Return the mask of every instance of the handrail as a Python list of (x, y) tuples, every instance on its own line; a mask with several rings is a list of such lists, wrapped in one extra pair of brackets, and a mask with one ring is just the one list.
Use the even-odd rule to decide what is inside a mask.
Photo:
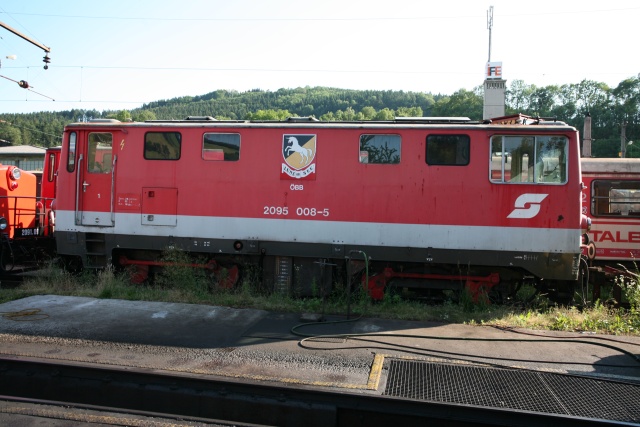
[[(14, 232), (16, 228), (40, 228), (44, 231), (45, 227), (51, 227), (47, 222), (47, 204), (55, 199), (39, 196), (0, 196), (0, 201), (7, 200), (6, 207), (7, 214), (11, 216), (9, 223), (9, 233)], [(20, 204), (17, 202), (21, 200), (33, 201), (32, 206), (24, 206), (24, 203)], [(18, 227), (17, 225), (24, 221), (26, 216), (29, 223), (23, 224), (24, 226)], [(38, 208), (38, 203), (41, 203), (43, 208), (40, 212)], [(33, 224), (30, 223), (33, 218)]]
[(80, 182), (81, 176), (80, 178), (81, 173), (82, 167), (81, 168), (83, 158), (83, 154), (80, 154), (79, 157), (76, 172), (76, 187), (75, 210), (75, 215), (74, 213), (75, 221), (75, 225), (80, 225), (81, 222), (79, 218), (79, 208), (80, 186)]
[(110, 205), (111, 223), (112, 227), (115, 223), (115, 211), (114, 207), (115, 203), (115, 171), (116, 165), (117, 155), (114, 155), (113, 157), (111, 175), (111, 198)]

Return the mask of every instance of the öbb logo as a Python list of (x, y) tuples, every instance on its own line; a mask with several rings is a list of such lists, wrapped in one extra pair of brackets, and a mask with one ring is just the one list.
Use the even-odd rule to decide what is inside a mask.
[(540, 211), (541, 207), (541, 203), (549, 194), (538, 194), (526, 193), (519, 196), (514, 203), (515, 209), (509, 214), (507, 218), (522, 219), (527, 219), (535, 217)]

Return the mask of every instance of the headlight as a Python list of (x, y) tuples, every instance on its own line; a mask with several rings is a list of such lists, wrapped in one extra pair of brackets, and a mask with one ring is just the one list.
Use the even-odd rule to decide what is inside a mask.
[(5, 230), (7, 227), (8, 223), (5, 217), (0, 217), (0, 230)]
[(11, 179), (15, 180), (19, 180), (21, 177), (21, 170), (18, 168), (14, 168), (10, 170)]

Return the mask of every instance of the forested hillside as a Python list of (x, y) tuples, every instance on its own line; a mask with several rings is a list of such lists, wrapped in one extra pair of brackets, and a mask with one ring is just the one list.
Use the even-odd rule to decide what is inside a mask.
[[(220, 90), (199, 96), (156, 101), (130, 111), (94, 111), (78, 110), (24, 114), (0, 114), (0, 138), (15, 145), (26, 144), (46, 147), (60, 144), (64, 125), (71, 122), (102, 118), (132, 119), (136, 121), (159, 119), (182, 119), (188, 116), (212, 116), (218, 119), (234, 119), (275, 120), (293, 116), (310, 116), (329, 121), (358, 120), (388, 120), (401, 116), (465, 116), (475, 120), (482, 119), (483, 101), (482, 85), (472, 91), (461, 89), (451, 95), (396, 91), (352, 90), (322, 87), (283, 89), (273, 92), (255, 89), (247, 92)], [(519, 113), (544, 117), (553, 117), (571, 124), (582, 132), (585, 113), (590, 113), (592, 119), (593, 155), (597, 157), (618, 157), (621, 127), (625, 123), (627, 140), (640, 137), (640, 75), (623, 81), (613, 89), (602, 83), (587, 80), (569, 85), (537, 87), (516, 79), (509, 84), (506, 99), (506, 114)], [(640, 148), (633, 147), (626, 154), (630, 157), (640, 157)]]
[[(424, 93), (393, 91), (362, 91), (320, 87), (307, 88), (281, 89), (275, 92), (256, 90), (242, 93), (231, 91), (219, 90), (199, 97), (186, 97), (160, 101), (144, 105), (142, 109), (150, 110), (160, 119), (183, 118), (189, 115), (200, 115), (231, 119), (246, 119), (260, 110), (287, 111), (299, 116), (314, 116), (318, 118), (328, 115), (339, 115), (352, 109), (356, 114), (366, 107), (371, 107), (377, 111), (386, 109), (393, 110), (412, 108), (428, 114), (436, 100), (444, 97)], [(361, 119), (371, 119), (375, 117), (361, 117)]]

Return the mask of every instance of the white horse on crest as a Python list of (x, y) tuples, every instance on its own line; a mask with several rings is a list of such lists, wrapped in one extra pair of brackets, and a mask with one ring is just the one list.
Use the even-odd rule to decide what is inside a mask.
[(299, 153), (301, 155), (303, 164), (307, 164), (313, 154), (313, 150), (300, 146), (297, 138), (291, 136), (287, 138), (287, 143), (291, 143), (291, 146), (286, 147), (285, 152), (289, 155), (291, 151)]

